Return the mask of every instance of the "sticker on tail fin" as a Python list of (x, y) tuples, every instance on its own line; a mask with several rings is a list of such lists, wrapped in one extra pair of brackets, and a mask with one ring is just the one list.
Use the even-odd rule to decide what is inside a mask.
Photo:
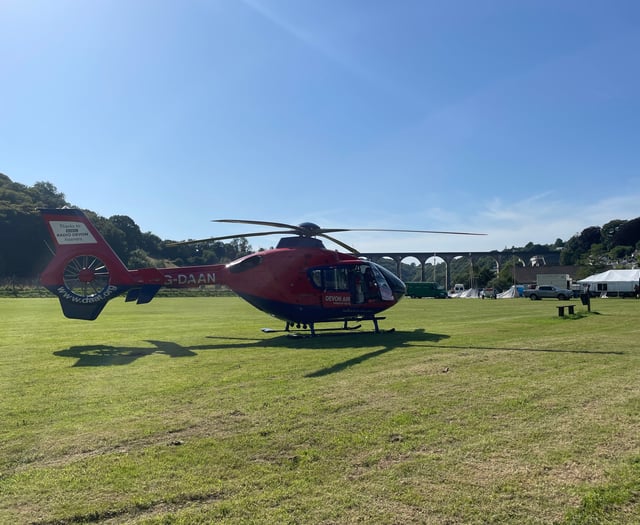
[(49, 222), (55, 241), (60, 245), (94, 244), (98, 242), (96, 239), (84, 223), (72, 221), (62, 221), (50, 220)]

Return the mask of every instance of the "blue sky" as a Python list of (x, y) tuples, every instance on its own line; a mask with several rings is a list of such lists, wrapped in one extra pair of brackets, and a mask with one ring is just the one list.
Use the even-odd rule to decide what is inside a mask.
[[(397, 228), (485, 232), (487, 237), (428, 236), (346, 233), (339, 238), (363, 251), (414, 249), (418, 251), (487, 250), (567, 239), (589, 226), (640, 216), (640, 8), (638, 1), (486, 0), (134, 0), (1, 0), (0, 5), (0, 171), (19, 183), (52, 182), (73, 204), (109, 216), (122, 213), (162, 238), (179, 240), (248, 231), (240, 227), (210, 223), (213, 218), (238, 218), (295, 223), (312, 221), (326, 227)], [(255, 248), (272, 246), (277, 239), (251, 240)]]

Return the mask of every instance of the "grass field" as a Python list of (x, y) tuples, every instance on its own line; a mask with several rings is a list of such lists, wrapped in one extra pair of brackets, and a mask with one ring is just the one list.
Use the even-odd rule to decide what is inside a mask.
[(501, 300), (403, 300), (380, 324), (396, 333), (338, 335), (301, 339), (259, 332), (262, 326), (281, 328), (281, 324), (234, 298), (159, 298), (144, 307), (113, 300), (95, 323), (64, 319), (55, 299), (0, 299), (0, 523), (77, 524), (307, 523), (456, 524), (636, 524), (640, 517), (640, 300), (594, 299), (590, 314), (576, 301), (576, 315), (558, 318), (555, 301)]

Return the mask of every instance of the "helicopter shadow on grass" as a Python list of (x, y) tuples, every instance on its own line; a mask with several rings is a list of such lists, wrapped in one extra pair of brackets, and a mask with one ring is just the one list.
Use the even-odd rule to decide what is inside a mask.
[[(372, 332), (339, 332), (324, 333), (317, 337), (299, 336), (295, 334), (283, 335), (259, 342), (253, 345), (245, 343), (220, 344), (220, 349), (255, 347), (284, 347), (306, 351), (321, 350), (332, 350), (379, 347), (373, 350), (307, 374), (303, 377), (312, 378), (320, 377), (339, 372), (396, 349), (420, 343), (432, 345), (451, 336), (443, 334), (428, 333), (423, 329), (416, 329), (412, 331), (391, 331), (378, 333)], [(209, 336), (212, 340), (216, 336)]]
[(156, 354), (163, 354), (172, 358), (185, 357), (193, 357), (197, 355), (191, 347), (185, 347), (173, 342), (163, 341), (147, 340), (147, 342), (153, 344), (155, 347), (121, 347), (104, 344), (73, 346), (66, 349), (53, 352), (54, 356), (63, 357), (76, 358), (77, 360), (73, 367), (117, 366), (130, 364), (140, 358)]
[[(316, 378), (339, 372), (391, 351), (407, 346), (411, 346), (423, 344), (434, 345), (439, 342), (450, 337), (450, 335), (429, 333), (422, 329), (417, 329), (409, 332), (397, 331), (380, 334), (370, 333), (363, 333), (359, 335), (361, 341), (365, 341), (368, 347), (382, 346), (374, 350), (304, 375), (309, 378)], [(354, 339), (345, 336), (343, 345), (339, 344), (341, 337), (323, 346), (330, 349), (349, 348), (354, 348)], [(315, 338), (310, 340), (308, 349), (315, 349), (322, 348), (324, 341), (320, 342)]]
[(446, 335), (426, 333), (422, 328), (411, 332), (396, 331), (378, 334), (367, 332), (324, 334), (318, 337), (301, 338), (284, 335), (264, 339), (252, 338), (238, 338), (219, 336), (207, 336), (212, 342), (208, 344), (185, 346), (169, 341), (146, 340), (153, 347), (137, 346), (120, 347), (115, 345), (102, 344), (74, 346), (53, 352), (54, 356), (72, 358), (77, 360), (72, 367), (116, 366), (128, 365), (141, 358), (161, 353), (172, 358), (193, 357), (197, 356), (199, 351), (220, 350), (238, 350), (256, 348), (285, 348), (305, 350), (332, 350), (352, 348), (361, 346), (367, 348), (375, 347), (379, 348), (322, 370), (311, 373), (306, 377), (317, 377), (342, 370), (411, 343), (435, 343), (450, 336)]

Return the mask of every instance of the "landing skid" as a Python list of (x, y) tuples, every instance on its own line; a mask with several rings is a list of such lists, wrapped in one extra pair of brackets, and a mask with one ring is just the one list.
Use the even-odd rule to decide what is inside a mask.
[[(360, 321), (372, 321), (374, 325), (374, 333), (394, 332), (396, 329), (381, 330), (377, 321), (387, 319), (384, 317), (374, 317), (370, 318), (344, 319), (342, 327), (316, 328), (314, 323), (307, 323), (307, 324), (287, 322), (284, 329), (280, 329), (262, 328), (262, 332), (267, 333), (286, 333), (293, 337), (314, 337), (320, 332), (330, 332), (351, 331), (356, 330), (361, 328)], [(358, 324), (350, 326), (347, 324), (350, 322), (357, 322)], [(320, 321), (323, 322), (336, 322), (334, 321)], [(298, 332), (308, 332), (308, 334)]]

